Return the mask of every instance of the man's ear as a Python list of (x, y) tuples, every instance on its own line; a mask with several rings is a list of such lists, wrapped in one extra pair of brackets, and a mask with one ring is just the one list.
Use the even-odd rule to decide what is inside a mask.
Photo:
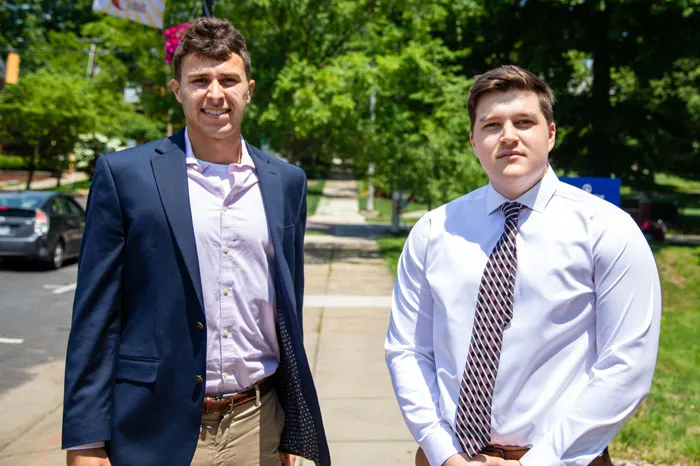
[(247, 102), (249, 103), (252, 97), (254, 91), (255, 85), (255, 80), (249, 80), (249, 85), (247, 97)]
[(182, 100), (179, 93), (180, 89), (180, 86), (178, 81), (174, 79), (173, 78), (170, 82), (170, 84), (171, 88), (178, 102), (182, 103)]
[(556, 138), (556, 126), (554, 122), (552, 122), (549, 126), (548, 136), (549, 136), (548, 150), (551, 151), (553, 148), (555, 144)]

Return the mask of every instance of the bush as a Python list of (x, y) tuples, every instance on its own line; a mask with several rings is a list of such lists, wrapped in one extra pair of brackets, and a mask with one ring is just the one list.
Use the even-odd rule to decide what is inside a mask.
[(26, 170), (27, 168), (25, 161), (22, 157), (16, 156), (12, 156), (0, 155), (0, 170)]

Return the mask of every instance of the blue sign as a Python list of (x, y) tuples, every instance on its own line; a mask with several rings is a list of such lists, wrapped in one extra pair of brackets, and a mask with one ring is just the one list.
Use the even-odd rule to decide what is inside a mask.
[(570, 185), (577, 187), (587, 192), (597, 196), (619, 207), (620, 205), (620, 198), (621, 180), (613, 178), (587, 177), (561, 177), (559, 180)]

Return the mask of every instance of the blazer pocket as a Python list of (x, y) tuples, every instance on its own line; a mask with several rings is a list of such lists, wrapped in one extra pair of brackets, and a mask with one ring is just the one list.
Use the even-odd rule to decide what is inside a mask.
[(116, 379), (140, 383), (154, 383), (157, 377), (159, 362), (154, 360), (140, 360), (119, 358), (117, 362)]

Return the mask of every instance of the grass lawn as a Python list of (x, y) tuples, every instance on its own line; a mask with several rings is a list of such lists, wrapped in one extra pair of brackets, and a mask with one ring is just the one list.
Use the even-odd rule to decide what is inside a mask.
[[(368, 223), (392, 223), (392, 201), (390, 198), (378, 197), (375, 194), (374, 203), (374, 208), (379, 214), (374, 217), (365, 217)], [(359, 208), (361, 212), (367, 210), (367, 194), (368, 196), (367, 182), (363, 180), (358, 182)], [(402, 210), (402, 215), (407, 213), (425, 210), (428, 209), (427, 205), (413, 202), (409, 202), (406, 207)], [(418, 218), (411, 218), (407, 220), (407, 224), (413, 224)]]
[[(663, 311), (659, 354), (652, 389), (649, 395), (611, 444), (612, 457), (642, 460), (656, 464), (685, 464), (691, 466), (700, 466), (700, 247), (662, 245), (655, 248), (654, 252), (662, 283)], [(379, 246), (393, 274), (396, 275), (396, 267), (405, 237), (385, 237), (378, 240)]]
[(308, 216), (311, 216), (315, 214), (319, 201), (322, 195), (323, 190), (326, 180), (324, 179), (312, 179), (308, 180), (307, 195), (307, 208)]
[(52, 188), (52, 190), (56, 190), (63, 193), (70, 194), (77, 190), (85, 190), (90, 188), (91, 180), (84, 180), (69, 184), (62, 184), (58, 189)]

